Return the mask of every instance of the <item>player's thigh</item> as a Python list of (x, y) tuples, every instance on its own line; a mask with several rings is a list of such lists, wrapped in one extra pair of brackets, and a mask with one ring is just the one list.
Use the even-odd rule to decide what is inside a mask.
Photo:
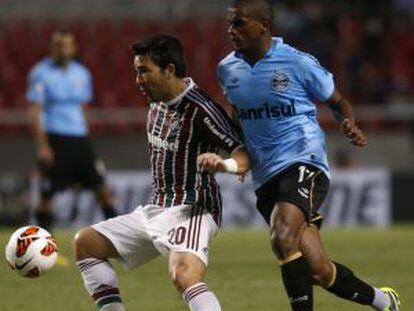
[(185, 253), (192, 254), (199, 258), (207, 267), (208, 263), (210, 244), (218, 229), (218, 225), (213, 219), (210, 213), (205, 210), (202, 206), (196, 205), (190, 206), (190, 205), (185, 206), (172, 207), (150, 221), (149, 230), (155, 246), (164, 256), (169, 256), (170, 252)]
[(88, 227), (81, 230), (75, 235), (74, 244), (76, 259), (79, 260), (92, 257), (93, 258), (118, 258), (119, 256), (118, 252), (109, 239), (91, 227)]
[(291, 203), (304, 214), (307, 221), (310, 222), (316, 216), (316, 212), (323, 202), (327, 194), (329, 187), (329, 180), (321, 170), (311, 165), (307, 164), (298, 163), (291, 166), (281, 173), (273, 177), (272, 179), (256, 192), (258, 196), (258, 210), (265, 210), (262, 214), (270, 216), (273, 210), (270, 213), (269, 208), (273, 209), (275, 205), (279, 205), (284, 202)]
[(125, 268), (130, 269), (147, 262), (157, 257), (159, 254), (158, 250), (154, 247), (153, 241), (147, 231), (147, 215), (144, 208), (139, 207), (131, 213), (106, 220), (91, 226), (94, 229), (107, 238), (112, 244), (118, 253), (121, 261)]
[(300, 208), (296, 205), (289, 202), (277, 202), (275, 205), (271, 215), (270, 222), (272, 238), (272, 241), (279, 240), (287, 240), (293, 243), (299, 243), (302, 234), (307, 226), (306, 217)]

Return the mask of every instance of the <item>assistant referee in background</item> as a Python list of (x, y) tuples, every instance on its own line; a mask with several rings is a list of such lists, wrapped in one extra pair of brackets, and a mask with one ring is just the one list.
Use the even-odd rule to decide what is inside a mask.
[(53, 224), (53, 213), (51, 203), (54, 194), (69, 187), (87, 188), (94, 191), (96, 199), (101, 205), (105, 218), (111, 218), (116, 216), (113, 197), (104, 181), (104, 167), (102, 162), (97, 159), (88, 137), (88, 128), (86, 114), (86, 104), (90, 102), (93, 95), (91, 74), (87, 68), (74, 59), (77, 49), (74, 35), (68, 32), (54, 32), (51, 38), (51, 54), (35, 65), (29, 73), (27, 98), (30, 103), (29, 114), (37, 151), (38, 162), (41, 175), (41, 199), (35, 210), (35, 216), (39, 226), (49, 230)]

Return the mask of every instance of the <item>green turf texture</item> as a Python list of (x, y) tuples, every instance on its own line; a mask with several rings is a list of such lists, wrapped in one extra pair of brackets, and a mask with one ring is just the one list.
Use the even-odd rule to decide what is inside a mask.
[[(210, 266), (207, 275), (207, 281), (210, 287), (218, 296), (224, 311), (253, 311), (290, 310), (282, 285), (278, 266), (270, 251), (267, 230), (239, 229), (237, 230), (224, 230), (214, 239), (210, 257)], [(403, 310), (414, 310), (414, 227), (406, 226), (383, 231), (370, 229), (346, 230), (324, 230), (323, 235), (326, 246), (332, 258), (348, 266), (359, 276), (376, 286), (392, 286), (398, 290), (402, 299)], [(56, 235), (61, 253), (70, 257), (71, 263), (67, 268), (56, 266), (46, 275), (37, 279), (26, 279), (19, 276), (8, 267), (3, 255), (0, 261), (0, 311), (81, 311), (95, 310), (94, 304), (83, 288), (83, 284), (74, 263), (71, 247), (73, 232), (57, 232)], [(129, 272), (116, 265), (120, 280), (120, 288), (127, 311), (185, 311), (187, 307), (168, 280), (166, 262), (162, 257), (156, 260)], [(322, 311), (340, 310), (345, 311), (369, 309), (337, 298), (318, 288), (315, 291), (315, 310)], [(11, 230), (2, 230), (0, 234), (0, 245), (5, 246)]]

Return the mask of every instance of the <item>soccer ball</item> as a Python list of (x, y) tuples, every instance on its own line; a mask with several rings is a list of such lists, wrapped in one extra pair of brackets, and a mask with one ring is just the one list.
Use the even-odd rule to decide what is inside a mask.
[(5, 255), (7, 261), (13, 270), (15, 270), (21, 275), (25, 277), (34, 278), (39, 276), (51, 269), (54, 265), (57, 259), (57, 246), (53, 237), (49, 232), (42, 228), (37, 226), (26, 226), (20, 228), (13, 233), (6, 247)]

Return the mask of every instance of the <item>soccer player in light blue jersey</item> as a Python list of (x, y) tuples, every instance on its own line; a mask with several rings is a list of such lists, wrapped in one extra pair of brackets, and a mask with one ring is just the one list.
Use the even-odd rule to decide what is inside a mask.
[(35, 216), (40, 226), (49, 229), (53, 224), (51, 205), (53, 194), (70, 186), (79, 186), (93, 190), (97, 199), (101, 205), (106, 218), (110, 218), (116, 215), (113, 205), (113, 198), (109, 189), (104, 183), (102, 163), (97, 160), (88, 137), (88, 127), (85, 115), (86, 104), (92, 99), (92, 84), (90, 72), (87, 68), (74, 59), (76, 52), (76, 44), (74, 36), (67, 32), (55, 32), (51, 39), (51, 55), (42, 60), (29, 73), (27, 98), (31, 105), (29, 110), (37, 153), (39, 168), (41, 172), (41, 200), (35, 211)]
[[(280, 263), (282, 277), (292, 310), (299, 311), (313, 310), (312, 284), (316, 284), (342, 298), (364, 305), (369, 305), (378, 310), (399, 310), (398, 296), (393, 289), (372, 287), (354, 275), (350, 269), (329, 259), (323, 247), (319, 233), (322, 218), (316, 213), (328, 193), (330, 176), (326, 153), (325, 136), (317, 121), (315, 101), (321, 102), (331, 108), (345, 135), (354, 146), (363, 147), (367, 144), (364, 135), (355, 122), (350, 103), (336, 90), (332, 74), (320, 65), (315, 58), (288, 45), (280, 38), (271, 36), (272, 7), (266, 0), (235, 0), (228, 11), (228, 31), (235, 50), (222, 60), (217, 68), (219, 81), (234, 110), (234, 115), (240, 127), (251, 161), (252, 177), (257, 197), (257, 208), (269, 225), (272, 248)], [(199, 157), (199, 163), (202, 168), (212, 171), (224, 171), (242, 174), (238, 167), (237, 159), (223, 159), (213, 154), (205, 154)]]

